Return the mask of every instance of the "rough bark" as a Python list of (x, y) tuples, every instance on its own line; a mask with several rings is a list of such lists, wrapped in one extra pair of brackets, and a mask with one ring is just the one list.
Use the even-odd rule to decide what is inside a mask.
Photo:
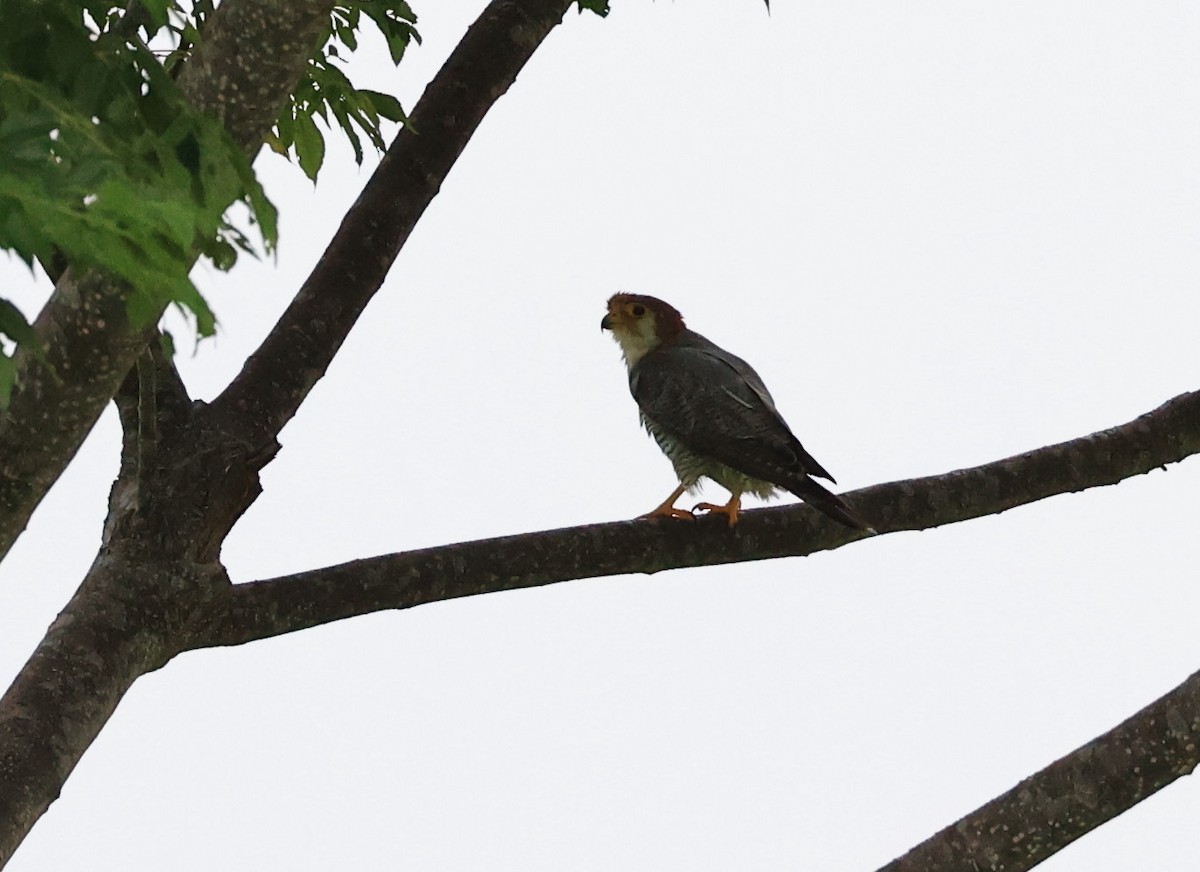
[(246, 439), (276, 437), (329, 365), (354, 324), (383, 281), (409, 235), (491, 106), (508, 90), (532, 54), (563, 17), (572, 0), (499, 0), (490, 4), (460, 42), (422, 96), (410, 117), (410, 125), (398, 134), (306, 282), (263, 343), (214, 405), (238, 418)]
[(333, 0), (226, 0), (217, 7), (206, 27), (203, 40), (183, 67), (178, 80), (179, 87), (192, 106), (219, 119), (237, 144), (252, 156), (257, 153), (267, 130), (275, 121), (300, 78), (335, 5)]
[[(190, 617), (179, 603), (193, 609), (206, 600), (197, 579), (173, 572), (173, 564), (158, 555), (141, 555), (122, 548), (101, 552), (78, 593), (51, 626), (47, 634), (0, 702), (0, 866), (5, 865), (31, 827), (58, 795), (68, 776), (114, 711), (121, 698), (138, 677), (164, 664), (174, 652), (170, 643)], [(185, 600), (174, 595), (185, 588), (189, 593)]]
[[(125, 313), (126, 288), (99, 273), (66, 271), (33, 325), (45, 353), (43, 358), (23, 346), (16, 353), (17, 377), (7, 408), (0, 414), (0, 560), (27, 525), (32, 512), (69, 463), (145, 345), (149, 332), (131, 324)], [(333, 6), (333, 0), (280, 3), (273, 0), (227, 0), (214, 15), (204, 41), (180, 76), (180, 87), (191, 104), (220, 118), (249, 154), (253, 154), (296, 83)]]
[[(591, 577), (806, 555), (843, 546), (866, 536), (832, 521), (805, 505), (747, 511), (733, 530), (720, 518), (618, 522), (512, 536), (376, 557), (279, 578), (237, 585), (188, 645), (192, 647), (239, 644), (373, 611), (405, 608), (441, 600)], [(970, 469), (870, 487), (841, 495), (881, 533), (931, 528), (996, 513), (1052, 496), (1112, 484), (1200, 453), (1200, 391), (1182, 395), (1124, 425)]]
[(1192, 773), (1200, 759), (1200, 673), (1195, 673), (1184, 683), (1113, 729), (1057, 761), (882, 868), (878, 872), (1025, 872), (1087, 833), (1181, 777)]

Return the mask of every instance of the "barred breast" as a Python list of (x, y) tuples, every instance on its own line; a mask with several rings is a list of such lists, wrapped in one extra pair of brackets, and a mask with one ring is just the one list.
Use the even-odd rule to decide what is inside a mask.
[(643, 413), (639, 416), (644, 427), (670, 461), (681, 484), (685, 485), (690, 493), (698, 488), (700, 478), (707, 477), (733, 493), (749, 493), (761, 498), (766, 498), (778, 492), (779, 488), (772, 483), (748, 476), (720, 462), (693, 451), (664, 431)]

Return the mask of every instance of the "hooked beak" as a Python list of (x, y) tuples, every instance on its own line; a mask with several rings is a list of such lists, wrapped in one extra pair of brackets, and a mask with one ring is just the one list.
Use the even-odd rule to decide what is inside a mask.
[(604, 316), (601, 322), (601, 330), (611, 330), (613, 327), (613, 322), (611, 313)]

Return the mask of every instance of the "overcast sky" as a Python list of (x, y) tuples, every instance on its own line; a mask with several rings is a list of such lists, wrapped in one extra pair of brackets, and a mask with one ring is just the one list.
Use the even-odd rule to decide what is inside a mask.
[[(223, 558), (237, 582), (416, 547), (629, 517), (653, 508), (675, 485), (670, 466), (639, 427), (617, 347), (598, 329), (605, 299), (619, 289), (668, 299), (698, 331), (753, 362), (799, 437), (844, 489), (975, 465), (1122, 423), (1197, 385), (1200, 258), (1200, 6), (1192, 2), (784, 2), (617, 2), (608, 20), (570, 13), (483, 124), (324, 381), (285, 431), (262, 495), (228, 539)], [(569, 583), (368, 616), (236, 649), (190, 653), (138, 682), (9, 867), (13, 872), (248, 869), (575, 870), (872, 870), (1131, 714), (1200, 669), (1200, 460), (933, 532), (892, 534), (810, 558)], [(370, 172), (334, 146), (318, 186), (272, 155), (257, 164), (282, 213), (279, 261), (197, 273), (223, 324), (216, 340), (181, 345), (180, 367), (195, 396), (217, 394), (288, 302)], [(94, 558), (120, 439), (108, 413), (0, 570), (0, 671), (8, 684)], [(1047, 872), (1194, 869), (1200, 856), (1200, 786), (1186, 778), (1045, 863)], [(483, 3), (416, 3), (425, 42), (395, 71), (377, 61), (358, 66), (360, 84), (397, 93), (409, 108)], [(10, 262), (0, 279), (31, 316), (47, 293)]]

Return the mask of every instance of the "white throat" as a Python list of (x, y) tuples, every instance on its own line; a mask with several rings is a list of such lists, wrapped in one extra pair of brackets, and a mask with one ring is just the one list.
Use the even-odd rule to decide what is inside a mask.
[(635, 323), (632, 330), (613, 330), (613, 337), (620, 347), (624, 359), (628, 369), (632, 369), (645, 355), (661, 344), (651, 318), (644, 318)]

